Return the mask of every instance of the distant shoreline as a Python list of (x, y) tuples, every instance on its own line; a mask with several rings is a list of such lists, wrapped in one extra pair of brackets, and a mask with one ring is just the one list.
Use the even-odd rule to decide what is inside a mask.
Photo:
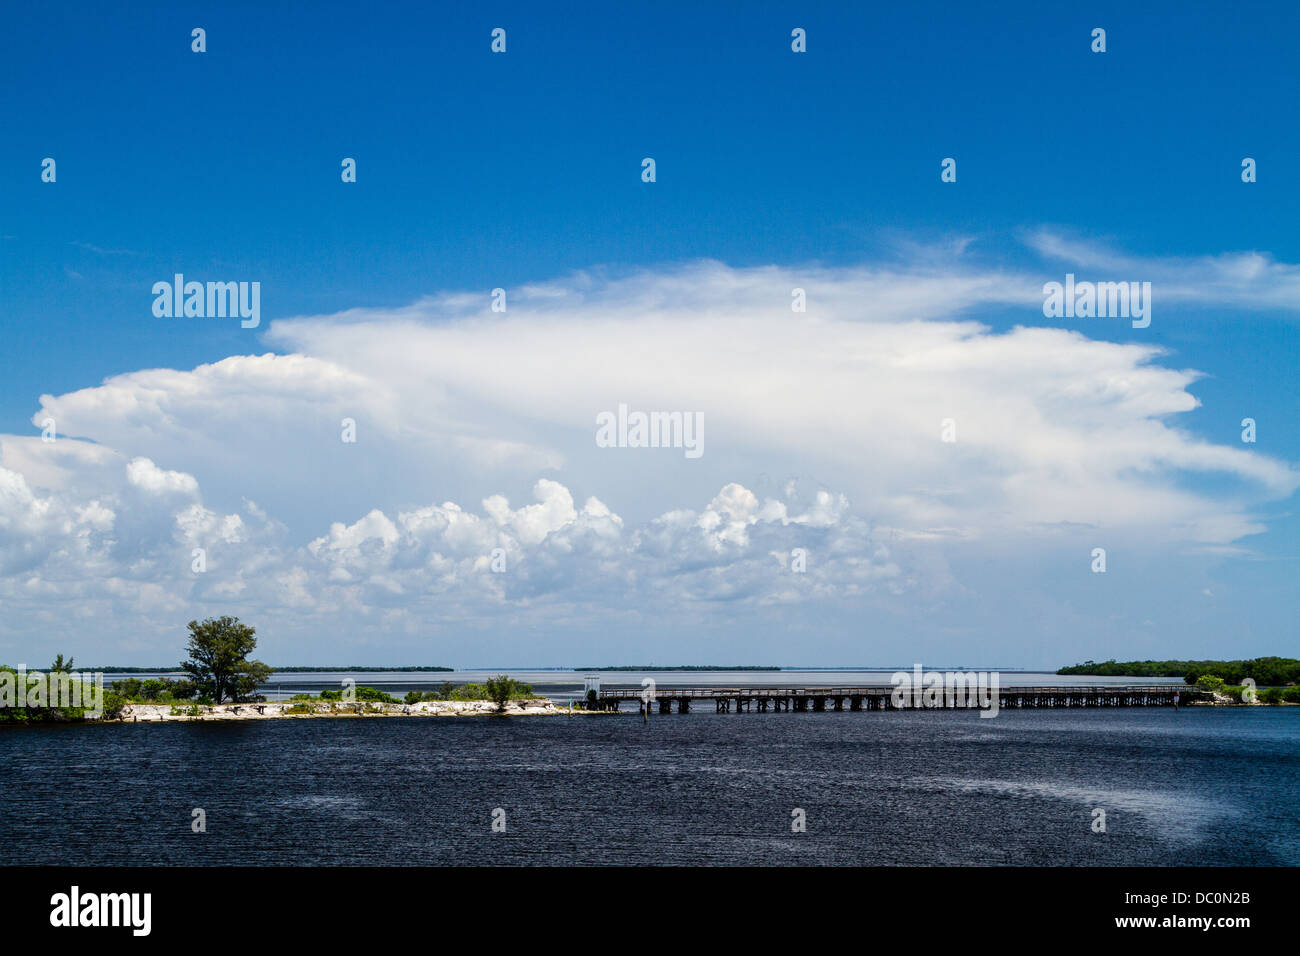
[(616, 666), (584, 667), (573, 668), (574, 672), (586, 671), (595, 672), (781, 672), (783, 668), (779, 666), (737, 666), (693, 665), (659, 666), (620, 665)]

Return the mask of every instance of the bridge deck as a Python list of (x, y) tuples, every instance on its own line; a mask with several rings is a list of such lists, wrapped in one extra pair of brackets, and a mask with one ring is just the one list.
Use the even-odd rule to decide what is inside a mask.
[[(629, 701), (658, 703), (660, 713), (670, 713), (675, 702), (679, 712), (688, 712), (694, 702), (713, 701), (718, 712), (749, 710), (824, 711), (829, 704), (836, 711), (844, 710), (846, 700), (851, 711), (923, 708), (962, 708), (988, 702), (991, 688), (964, 682), (954, 685), (941, 683), (914, 691), (910, 686), (903, 688), (901, 707), (895, 700), (896, 689), (893, 685), (802, 687), (615, 687), (601, 689), (588, 707), (613, 710)], [(1197, 699), (1201, 695), (1183, 683), (1158, 685), (1045, 685), (998, 687), (998, 707), (1007, 709), (1104, 706), (1166, 706)], [(926, 695), (935, 703), (925, 704)]]

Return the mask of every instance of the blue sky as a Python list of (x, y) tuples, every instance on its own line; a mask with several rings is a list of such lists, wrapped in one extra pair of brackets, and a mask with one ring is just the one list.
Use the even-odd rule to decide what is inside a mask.
[[(952, 303), (952, 319), (981, 323), (995, 339), (1017, 327), (1074, 329), (1093, 341), (1163, 348), (1154, 365), (1203, 373), (1184, 387), (1202, 406), (1161, 420), (1186, 440), (1241, 450), (1240, 418), (1258, 419), (1257, 453), (1285, 467), (1300, 459), (1296, 428), (1297, 210), (1293, 4), (1107, 4), (709, 5), (373, 5), (136, 6), (125, 12), (90, 4), (9, 12), (0, 43), (0, 283), (4, 306), (0, 434), (37, 436), (41, 395), (63, 396), (142, 369), (188, 370), (235, 356), (304, 354), (344, 367), (357, 346), (319, 329), (368, 322), (400, 353), (393, 311), (433, 300), (413, 321), (452, 332), (465, 310), (447, 296), (566, 283), (576, 270), (609, 270), (600, 295), (624, 308), (628, 275), (664, 276), (708, 259), (735, 273), (689, 273), (689, 282), (756, 283), (756, 269), (825, 270), (824, 282), (852, 285), (852, 269), (890, 273), (902, 290), (950, 274), (1008, 277), (1006, 292)], [(1241, 470), (1171, 468), (1160, 481), (1260, 523), (1259, 533), (1160, 537), (1117, 514), (1097, 517), (1097, 532), (1150, 546), (1105, 578), (1114, 607), (1099, 607), (1095, 577), (1073, 578), (1073, 544), (997, 542), (963, 524), (962, 542), (907, 561), (881, 559), (928, 596), (874, 599), (843, 578), (786, 602), (732, 568), (716, 575), (748, 582), (725, 599), (687, 587), (677, 624), (648, 595), (671, 593), (699, 564), (639, 568), (636, 588), (614, 599), (562, 562), (524, 589), (448, 611), (352, 598), (357, 618), (325, 628), (293, 601), (227, 596), (280, 641), (274, 660), (461, 664), (741, 660), (801, 664), (895, 660), (918, 641), (931, 658), (1054, 664), (1100, 656), (1232, 656), (1294, 652), (1296, 526), (1285, 479), (1240, 495)], [(149, 441), (158, 428), (73, 404), (87, 426), (66, 433), (196, 480), (205, 509), (228, 516), (252, 499), (285, 529), (274, 545), (281, 577), (302, 569), (308, 596), (324, 588), (291, 552), (379, 508), (405, 534), (397, 512), (452, 500), (471, 511), (493, 493), (526, 504), (540, 478), (602, 501), (631, 529), (679, 508), (700, 511), (730, 481), (754, 491), (791, 477), (838, 496), (865, 529), (935, 527), (892, 511), (897, 496), (936, 477), (901, 473), (879, 487), (855, 486), (860, 459), (810, 461), (784, 441), (729, 456), (723, 430), (718, 463), (687, 474), (681, 461), (609, 469), (569, 444), (570, 422), (538, 412), (526, 430), (557, 455), (493, 468), (452, 467), (433, 426), (348, 471), (332, 446), (312, 467), (348, 477), (338, 488), (297, 474), (301, 456), (241, 485), (241, 454), (265, 460), (270, 444), (213, 451), (238, 426), (207, 409), (181, 421), (205, 451)], [(115, 512), (97, 531), (129, 574), (99, 564), (75, 587), (15, 542), (0, 657), (41, 657), (52, 629), (86, 656), (170, 661), (177, 627), (192, 615), (225, 611), (215, 594), (168, 584), (141, 564), (188, 543), (155, 528), (128, 561), (129, 504), (110, 486), (41, 477), (31, 455), (9, 448), (0, 465), (22, 475), (33, 503), (77, 492)], [(1070, 271), (1094, 280), (1153, 280), (1154, 322), (1144, 331), (1110, 320), (1046, 320), (1033, 287)], [(262, 283), (262, 328), (223, 320), (154, 318), (150, 286), (173, 275)], [(460, 433), (521, 441), (519, 405), (480, 396), (455, 408)], [(104, 637), (83, 636), (58, 611), (103, 599)], [(758, 377), (772, 338), (715, 374)], [(499, 343), (467, 334), (452, 336), (475, 368)], [(425, 586), (368, 570), (382, 592), (412, 596)], [(548, 341), (570, 358), (588, 343), (567, 325)], [(229, 409), (261, 387), (248, 378), (223, 400)], [(957, 158), (958, 182), (939, 182), (940, 159)], [(489, 52), (490, 30), (507, 29), (507, 54)], [(358, 182), (340, 183), (342, 157), (357, 159)], [(1241, 183), (1240, 161), (1256, 158), (1260, 181)], [(207, 29), (207, 53), (190, 52), (190, 29)], [(791, 28), (807, 30), (808, 53), (790, 52)], [(57, 183), (40, 182), (40, 160), (57, 159)], [(32, 607), (33, 574), (56, 595)], [(1092, 28), (1107, 29), (1107, 52), (1089, 51)], [(639, 180), (644, 156), (656, 158), (657, 182)], [(1078, 523), (1045, 504), (1031, 517)], [(351, 371), (387, 380), (380, 359)], [(1117, 464), (1126, 476), (1169, 461)], [(1215, 597), (1214, 607), (1189, 607), (1189, 593)], [(144, 594), (160, 587), (170, 597), (146, 608)], [(1088, 425), (1086, 438), (1105, 447), (1107, 431)], [(1042, 606), (1041, 616), (1016, 621), (1017, 608)], [(401, 416), (424, 399), (402, 392)], [(813, 434), (817, 415), (787, 427)], [(798, 388), (797, 369), (772, 378)], [(97, 599), (91, 582), (119, 581)], [(852, 545), (875, 550), (871, 530)]]

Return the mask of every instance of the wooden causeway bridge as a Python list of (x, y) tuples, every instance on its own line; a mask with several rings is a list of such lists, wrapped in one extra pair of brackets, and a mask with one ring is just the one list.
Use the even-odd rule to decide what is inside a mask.
[[(939, 685), (929, 695), (919, 692), (915, 704), (911, 687), (901, 688), (903, 707), (896, 703), (894, 686), (786, 688), (655, 687), (652, 692), (642, 688), (603, 688), (585, 706), (590, 709), (618, 710), (625, 701), (639, 704), (648, 696), (651, 710), (657, 705), (659, 713), (688, 713), (693, 706), (713, 703), (716, 713), (787, 711), (806, 712), (917, 709), (971, 709), (988, 700), (989, 688), (959, 685), (955, 689)], [(1171, 706), (1196, 700), (1202, 695), (1186, 685), (1112, 686), (1046, 686), (998, 687), (998, 709), (1098, 707)], [(924, 702), (927, 695), (936, 701), (930, 705)]]

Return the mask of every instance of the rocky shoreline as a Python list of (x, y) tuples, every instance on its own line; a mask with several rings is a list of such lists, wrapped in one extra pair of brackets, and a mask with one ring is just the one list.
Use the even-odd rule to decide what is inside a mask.
[(564, 708), (545, 698), (510, 701), (503, 714), (492, 701), (428, 701), (412, 704), (391, 704), (367, 702), (313, 701), (291, 701), (211, 705), (127, 703), (116, 722), (128, 723), (209, 720), (217, 721), (381, 717), (529, 716), (588, 715), (594, 712)]
[(1202, 693), (1206, 696), (1200, 699), (1188, 701), (1187, 706), (1232, 707), (1287, 707), (1300, 706), (1300, 704), (1284, 701), (1269, 704), (1257, 698), (1251, 701), (1239, 700), (1233, 696), (1225, 693), (1211, 691)]

